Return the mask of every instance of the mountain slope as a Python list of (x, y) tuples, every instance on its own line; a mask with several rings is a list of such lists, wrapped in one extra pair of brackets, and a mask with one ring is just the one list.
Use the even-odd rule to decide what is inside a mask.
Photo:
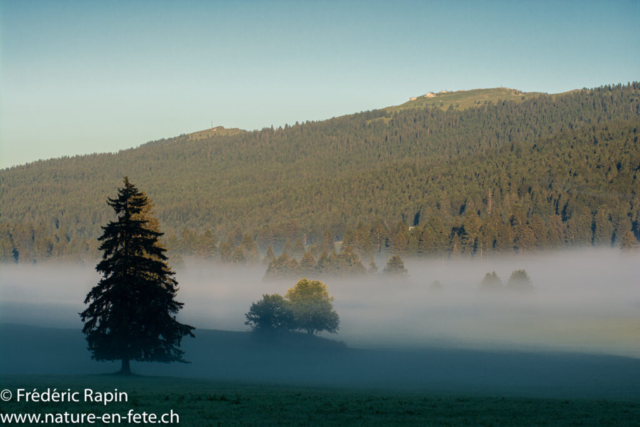
[[(326, 228), (335, 229), (338, 235), (361, 220), (424, 222), (431, 214), (450, 222), (465, 212), (469, 199), (480, 216), (489, 214), (488, 190), (492, 192), (493, 204), (506, 211), (516, 202), (524, 205), (527, 214), (541, 213), (545, 221), (552, 213), (570, 221), (569, 200), (594, 216), (603, 196), (591, 200), (568, 191), (579, 185), (591, 190), (626, 194), (606, 199), (612, 210), (623, 210), (630, 224), (636, 224), (637, 194), (628, 188), (635, 184), (634, 151), (627, 151), (640, 113), (640, 84), (611, 86), (554, 96), (542, 95), (523, 100), (484, 104), (462, 110), (429, 107), (397, 111), (379, 110), (276, 129), (200, 138), (183, 136), (113, 154), (100, 154), (42, 161), (0, 171), (0, 223), (30, 222), (71, 241), (74, 237), (94, 238), (111, 215), (105, 203), (126, 175), (156, 202), (156, 210), (165, 231), (177, 232), (185, 227), (201, 231), (209, 228), (219, 235), (239, 226), (246, 230), (277, 227), (295, 220), (303, 232), (315, 234)], [(615, 132), (597, 149), (601, 164), (595, 164), (587, 148), (589, 139), (606, 131), (608, 123)], [(561, 150), (548, 159), (535, 149), (543, 140), (546, 147), (558, 143)], [(544, 183), (554, 172), (559, 167), (562, 185), (555, 179), (548, 189)], [(576, 151), (565, 141), (574, 134), (581, 147)], [(528, 159), (525, 164), (513, 152)]]

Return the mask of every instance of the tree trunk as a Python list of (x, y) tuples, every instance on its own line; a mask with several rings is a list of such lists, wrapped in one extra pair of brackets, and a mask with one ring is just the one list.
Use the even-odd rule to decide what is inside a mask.
[(130, 360), (128, 359), (122, 359), (122, 364), (121, 369), (119, 373), (123, 375), (131, 375), (130, 362)]

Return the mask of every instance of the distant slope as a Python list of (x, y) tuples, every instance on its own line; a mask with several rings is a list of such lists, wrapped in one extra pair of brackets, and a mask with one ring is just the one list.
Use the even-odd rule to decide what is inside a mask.
[[(566, 224), (578, 215), (591, 224), (600, 205), (606, 205), (606, 219), (613, 228), (638, 229), (637, 152), (636, 125), (640, 116), (640, 83), (577, 91), (555, 97), (544, 95), (448, 111), (432, 107), (370, 111), (320, 122), (309, 122), (282, 128), (197, 138), (185, 135), (113, 154), (99, 154), (41, 161), (0, 171), (0, 224), (33, 223), (32, 233), (55, 233), (55, 244), (82, 246), (88, 244), (80, 240), (99, 236), (100, 228), (112, 215), (105, 203), (126, 175), (153, 199), (164, 230), (170, 233), (187, 228), (203, 231), (209, 228), (220, 236), (237, 226), (248, 231), (274, 233), (291, 223), (301, 233), (315, 236), (330, 227), (339, 237), (347, 225), (353, 227), (360, 221), (380, 219), (391, 224), (401, 220), (408, 224), (423, 223), (430, 216), (440, 217), (449, 227), (456, 227), (467, 210), (474, 209), (482, 219), (497, 209), (506, 214), (514, 203), (521, 204), (528, 218), (537, 213), (547, 222), (551, 215), (559, 215)], [(13, 241), (25, 237), (0, 228), (0, 256), (11, 257)]]

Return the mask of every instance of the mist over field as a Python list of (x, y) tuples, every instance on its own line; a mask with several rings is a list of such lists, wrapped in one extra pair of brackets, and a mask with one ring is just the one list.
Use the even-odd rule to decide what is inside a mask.
[[(434, 260), (406, 261), (410, 276), (405, 279), (391, 278), (381, 274), (353, 279), (324, 278), (341, 321), (338, 335), (322, 334), (328, 338), (342, 340), (350, 348), (465, 348), (499, 350), (555, 350), (640, 357), (640, 264), (637, 258), (622, 255), (618, 250), (591, 249), (478, 260)], [(4, 265), (0, 273), (0, 323), (81, 329), (78, 313), (83, 309), (83, 298), (99, 278), (92, 265), (50, 264), (24, 265)], [(176, 275), (180, 285), (178, 299), (186, 304), (178, 319), (199, 328), (247, 332), (244, 315), (251, 304), (266, 293), (284, 293), (296, 280), (263, 281), (264, 267), (231, 268), (187, 259), (186, 267)], [(512, 271), (525, 268), (536, 289), (532, 294), (479, 291), (479, 285), (485, 273), (495, 271), (505, 284)], [(442, 290), (434, 290), (431, 286), (435, 279), (442, 283)]]

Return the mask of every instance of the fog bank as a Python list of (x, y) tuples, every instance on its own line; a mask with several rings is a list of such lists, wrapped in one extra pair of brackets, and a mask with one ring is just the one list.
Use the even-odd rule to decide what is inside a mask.
[[(380, 274), (353, 279), (324, 278), (341, 319), (339, 334), (327, 337), (343, 340), (349, 347), (444, 347), (575, 351), (640, 357), (640, 260), (624, 256), (617, 250), (591, 250), (554, 252), (533, 256), (514, 256), (497, 259), (471, 260), (406, 260), (409, 275), (407, 279), (390, 278)], [(41, 264), (37, 265), (2, 265), (0, 272), (0, 322), (78, 328), (82, 327), (78, 313), (83, 310), (83, 298), (99, 278), (92, 265)], [(285, 293), (296, 281), (263, 282), (264, 267), (231, 268), (187, 259), (185, 270), (178, 272), (179, 300), (186, 304), (178, 318), (199, 328), (245, 331), (244, 316), (250, 305), (265, 293)], [(500, 292), (480, 292), (479, 285), (486, 273), (495, 271), (505, 284), (512, 270), (525, 269), (533, 281), (535, 292), (531, 294), (516, 294)], [(442, 283), (442, 291), (433, 291), (430, 286), (435, 279)], [(381, 267), (386, 260), (376, 260)]]

